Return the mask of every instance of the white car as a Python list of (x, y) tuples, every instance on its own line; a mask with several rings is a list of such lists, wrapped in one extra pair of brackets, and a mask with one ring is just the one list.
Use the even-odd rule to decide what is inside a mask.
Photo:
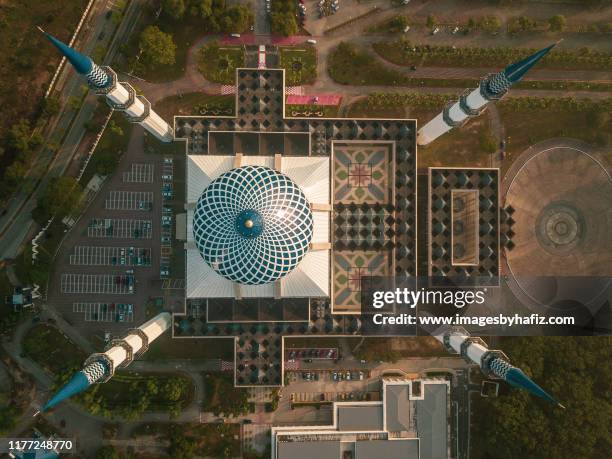
[(404, 29), (404, 33), (406, 33), (410, 30), (410, 26), (408, 24)]
[(313, 39), (309, 39), (308, 38), (307, 43), (314, 45), (318, 42), (317, 41)]
[(438, 33), (439, 31), (439, 27), (435, 27), (432, 31), (431, 34), (434, 35)]
[(236, 38), (240, 38), (241, 36), (241, 35), (237, 33), (233, 33), (232, 32), (231, 37)]

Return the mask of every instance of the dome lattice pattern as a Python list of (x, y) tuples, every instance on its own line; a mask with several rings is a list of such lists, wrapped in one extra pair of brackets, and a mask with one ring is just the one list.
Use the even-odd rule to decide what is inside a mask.
[(217, 273), (235, 282), (248, 285), (258, 285), (276, 281), (294, 269), (308, 251), (313, 231), (313, 219), (309, 204), (300, 188), (287, 176), (270, 168), (261, 166), (244, 166), (226, 172), (210, 183), (198, 200), (193, 219), (193, 231), (196, 244), (203, 258)]

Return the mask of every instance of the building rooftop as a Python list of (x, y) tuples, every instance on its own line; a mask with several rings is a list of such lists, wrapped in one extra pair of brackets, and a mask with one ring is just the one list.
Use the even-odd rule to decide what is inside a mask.
[[(273, 459), (292, 459), (304, 457), (321, 457), (337, 459), (385, 458), (396, 459), (439, 459), (448, 457), (448, 436), (449, 428), (448, 411), (450, 385), (447, 381), (434, 379), (424, 380), (393, 380), (383, 380), (382, 391), (382, 402), (336, 402), (333, 406), (333, 420), (330, 426), (306, 426), (276, 427), (272, 428)], [(322, 443), (319, 448), (312, 443)]]

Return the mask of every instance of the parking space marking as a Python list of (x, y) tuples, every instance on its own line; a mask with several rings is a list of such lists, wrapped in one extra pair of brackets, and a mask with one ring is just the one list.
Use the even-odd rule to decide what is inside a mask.
[(151, 210), (153, 203), (153, 192), (131, 191), (113, 190), (109, 192), (105, 202), (105, 209), (110, 210), (141, 210), (146, 211)]
[(151, 163), (132, 163), (130, 171), (123, 172), (123, 183), (153, 183), (154, 165)]
[(133, 322), (134, 318), (134, 304), (112, 303), (99, 303), (79, 302), (77, 303), (73, 303), (73, 313), (84, 313), (84, 320), (87, 322)]
[(90, 246), (75, 246), (73, 252), (70, 256), (70, 265), (98, 266), (151, 266), (151, 249), (139, 247), (112, 247)]
[(134, 276), (101, 274), (80, 274), (64, 273), (61, 277), (61, 293), (88, 294), (130, 294), (134, 293)]
[(152, 234), (152, 229), (151, 220), (127, 219), (100, 219), (92, 218), (87, 230), (88, 237), (111, 238), (121, 238), (150, 239)]

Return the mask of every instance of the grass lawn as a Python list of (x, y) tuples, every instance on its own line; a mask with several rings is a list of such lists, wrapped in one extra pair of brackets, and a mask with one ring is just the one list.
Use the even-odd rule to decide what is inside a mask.
[(39, 324), (28, 331), (23, 340), (23, 348), (26, 356), (56, 376), (81, 367), (87, 355), (75, 344), (67, 337), (54, 327), (43, 324)]
[[(600, 104), (601, 110), (608, 115), (600, 125), (591, 119), (588, 110), (569, 110), (562, 107), (554, 107), (543, 109), (527, 109), (519, 110), (513, 105), (503, 100), (499, 105), (500, 118), (505, 127), (507, 140), (506, 157), (504, 164), (504, 170), (527, 148), (533, 144), (549, 138), (560, 137), (566, 137), (575, 138), (599, 146), (612, 145), (612, 118), (610, 114), (609, 102)], [(607, 158), (612, 161), (612, 152)]]
[(160, 361), (172, 359), (216, 359), (233, 360), (234, 350), (234, 342), (233, 338), (221, 339), (223, 338), (197, 339), (174, 339), (168, 334), (164, 334), (152, 343), (147, 353), (144, 354), (143, 359), (149, 361)]
[(133, 126), (122, 113), (114, 112), (112, 117), (94, 152), (80, 181), (81, 186), (84, 188), (92, 177), (97, 173), (101, 175), (109, 175), (114, 172), (122, 155), (127, 149)]
[(231, 95), (213, 95), (200, 92), (185, 93), (180, 96), (176, 95), (167, 97), (157, 102), (154, 106), (154, 110), (163, 118), (168, 120), (172, 120), (173, 116), (186, 115), (213, 115), (232, 116), (235, 112), (235, 96)]
[(244, 67), (245, 55), (243, 47), (239, 46), (219, 46), (218, 43), (210, 43), (202, 47), (199, 51), (198, 69), (207, 80), (212, 82), (224, 84), (235, 84), (235, 74), (236, 68)]
[(383, 356), (388, 354), (391, 359), (398, 358), (421, 357), (449, 356), (440, 343), (434, 337), (413, 337), (391, 338), (380, 338), (370, 337), (365, 339), (359, 348), (354, 351), (357, 358), (370, 361), (385, 360)]
[(305, 46), (303, 47), (280, 47), (280, 67), (285, 69), (286, 85), (294, 85), (313, 84), (316, 79), (316, 74), (317, 58), (315, 46)]
[[(484, 152), (480, 146), (480, 138), (483, 133), (488, 131), (488, 117), (484, 115), (469, 121), (466, 125), (456, 128), (441, 136), (434, 142), (424, 147), (419, 147), (418, 154), (418, 168), (441, 166), (456, 167), (474, 166), (475, 167), (491, 167), (491, 163), (490, 154)], [(422, 118), (422, 124), (427, 122), (430, 118)]]
[(223, 413), (226, 417), (235, 416), (242, 414), (246, 414), (249, 410), (248, 395), (248, 390), (244, 388), (235, 388), (232, 375), (221, 373), (204, 373), (205, 391), (206, 397), (202, 405), (202, 411), (214, 413), (216, 415)]

